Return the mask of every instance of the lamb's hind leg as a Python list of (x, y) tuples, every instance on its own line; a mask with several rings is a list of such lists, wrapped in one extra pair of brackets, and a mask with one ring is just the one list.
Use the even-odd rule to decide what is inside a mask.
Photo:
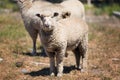
[(75, 56), (77, 69), (81, 69), (80, 62), (80, 54), (78, 46), (75, 50), (73, 50)]
[[(82, 43), (79, 44), (77, 48), (72, 52), (74, 52), (76, 61), (77, 69), (80, 69), (82, 71), (80, 72), (87, 71), (87, 65), (88, 53), (87, 55), (88, 45), (87, 39), (88, 38), (84, 39)], [(80, 66), (80, 58), (82, 58), (82, 62)]]
[(88, 67), (87, 65), (88, 55), (87, 53), (88, 49), (88, 38), (86, 36), (85, 38), (79, 47), (80, 52), (82, 57), (82, 61), (81, 68), (82, 66), (81, 72), (83, 72), (87, 71)]

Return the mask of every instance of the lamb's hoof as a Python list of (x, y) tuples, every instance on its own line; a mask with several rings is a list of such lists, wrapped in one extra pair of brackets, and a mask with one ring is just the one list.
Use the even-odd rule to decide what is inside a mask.
[(34, 56), (38, 55), (37, 54), (36, 52), (33, 52), (29, 55)]
[(84, 73), (86, 71), (83, 69), (81, 69), (81, 72)]
[(62, 73), (58, 73), (57, 76), (58, 77), (62, 77)]
[(82, 74), (83, 73), (87, 73), (88, 72), (87, 69), (81, 69)]
[(53, 73), (51, 73), (50, 76), (55, 76), (55, 74)]
[(76, 68), (78, 69), (76, 70), (81, 70), (81, 66), (80, 66)]

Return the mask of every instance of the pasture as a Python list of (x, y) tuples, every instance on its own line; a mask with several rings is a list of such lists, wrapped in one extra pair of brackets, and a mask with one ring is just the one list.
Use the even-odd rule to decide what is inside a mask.
[[(30, 56), (30, 54), (32, 47), (32, 41), (30, 37), (25, 29), (20, 15), (17, 11), (13, 13), (5, 14), (0, 14), (0, 59), (2, 59), (0, 62), (0, 80), (119, 80), (120, 78), (120, 26), (120, 20), (115, 17), (111, 17), (105, 21), (101, 22), (88, 22), (89, 28), (89, 50), (88, 54), (89, 54), (88, 64), (89, 69), (88, 73), (82, 73), (74, 68), (75, 63), (74, 56), (70, 51), (69, 54), (67, 58), (65, 58), (64, 63), (64, 73), (63, 77), (58, 78), (56, 77), (50, 77), (49, 74), (49, 58), (43, 55), (42, 54), (43, 50), (42, 50), (39, 38), (38, 37), (37, 44), (37, 49), (38, 55), (36, 56)], [(19, 66), (18, 62), (22, 64)]]

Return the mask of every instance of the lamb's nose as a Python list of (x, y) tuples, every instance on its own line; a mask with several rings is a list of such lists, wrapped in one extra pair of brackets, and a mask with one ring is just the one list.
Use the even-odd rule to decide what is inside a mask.
[(49, 25), (44, 25), (47, 27), (49, 27)]

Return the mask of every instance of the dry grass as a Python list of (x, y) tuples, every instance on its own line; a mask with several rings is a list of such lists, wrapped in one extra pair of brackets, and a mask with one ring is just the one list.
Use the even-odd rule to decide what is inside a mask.
[[(11, 14), (7, 15), (1, 14), (0, 17), (0, 58), (3, 58), (3, 60), (4, 61), (0, 62), (0, 80), (119, 80), (120, 78), (120, 28), (106, 26), (104, 25), (93, 24), (89, 24), (90, 31), (89, 40), (89, 70), (88, 74), (86, 73), (82, 73), (74, 68), (75, 62), (74, 57), (72, 53), (69, 54), (68, 58), (65, 58), (65, 61), (64, 73), (63, 77), (59, 78), (55, 77), (50, 77), (49, 74), (49, 58), (47, 57), (39, 56), (35, 56), (33, 57), (28, 55), (28, 53), (32, 50), (30, 50), (32, 46), (32, 42), (29, 36), (25, 30), (22, 22), (20, 17), (18, 20), (18, 16), (17, 14), (17, 18)], [(20, 67), (16, 67), (16, 62), (23, 62), (23, 65)], [(26, 74), (25, 74), (21, 71), (24, 69), (25, 69), (29, 72)], [(40, 44), (38, 39), (38, 41), (38, 47)], [(39, 49), (38, 49), (39, 54), (41, 54)]]

